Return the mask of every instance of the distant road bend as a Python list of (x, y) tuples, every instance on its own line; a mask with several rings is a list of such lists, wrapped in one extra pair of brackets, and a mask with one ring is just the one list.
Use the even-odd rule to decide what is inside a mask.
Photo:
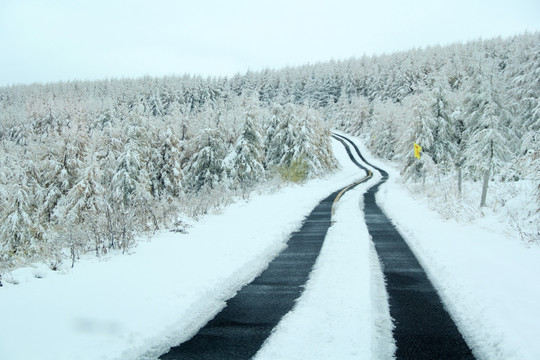
[(319, 254), (327, 232), (330, 226), (333, 206), (346, 191), (371, 178), (371, 171), (360, 164), (355, 160), (348, 145), (343, 140), (338, 138), (350, 156), (351, 160), (366, 172), (366, 177), (334, 192), (318, 204), (307, 217), (298, 231), (292, 233), (288, 241), (288, 247), (276, 257), (262, 273), (250, 283), (246, 285), (232, 298), (227, 301), (226, 307), (204, 326), (193, 338), (170, 349), (168, 353), (162, 355), (160, 359), (168, 360), (173, 359), (248, 359), (254, 356), (283, 316), (290, 311), (301, 294), (314, 264)]

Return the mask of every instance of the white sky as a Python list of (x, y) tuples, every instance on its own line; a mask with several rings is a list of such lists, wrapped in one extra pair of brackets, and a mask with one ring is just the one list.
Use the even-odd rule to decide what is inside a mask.
[(226, 1), (206, 0), (177, 1), (169, 0), (0, 0), (0, 86), (24, 83), (128, 77), (192, 74), (209, 75), (232, 75), (238, 72), (299, 65), (333, 59), (337, 60), (440, 44), (444, 45), (452, 42), (540, 31), (540, 0), (408, 0), (299, 0), (230, 0)]

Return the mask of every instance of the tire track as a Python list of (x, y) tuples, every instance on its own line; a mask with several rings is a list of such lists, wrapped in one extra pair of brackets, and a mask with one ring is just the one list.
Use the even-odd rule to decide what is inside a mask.
[(162, 355), (160, 359), (168, 360), (175, 359), (249, 359), (255, 355), (283, 316), (290, 311), (301, 294), (314, 264), (319, 254), (327, 232), (331, 224), (333, 207), (344, 192), (371, 178), (371, 172), (355, 160), (348, 145), (340, 139), (352, 161), (365, 170), (368, 176), (334, 192), (317, 205), (304, 221), (300, 229), (292, 234), (288, 242), (288, 247), (275, 258), (261, 274), (250, 283), (246, 285), (232, 298), (227, 301), (226, 307), (211, 320), (191, 339), (170, 349), (168, 353)]
[(383, 273), (386, 280), (386, 288), (389, 296), (390, 314), (393, 319), (395, 327), (393, 333), (397, 348), (396, 353), (396, 359), (474, 359), (473, 355), (419, 262), (395, 227), (376, 203), (375, 195), (379, 188), (388, 178), (388, 173), (366, 161), (354, 142), (344, 136), (336, 135), (351, 144), (363, 162), (381, 173), (382, 179), (364, 194), (364, 211), (365, 221), (383, 268)]

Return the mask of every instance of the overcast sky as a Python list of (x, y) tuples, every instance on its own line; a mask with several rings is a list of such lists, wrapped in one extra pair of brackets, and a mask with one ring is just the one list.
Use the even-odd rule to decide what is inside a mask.
[(278, 68), (322, 61), (393, 52), (418, 47), (499, 36), (507, 36), (540, 30), (540, 0), (444, 0), (374, 0), (370, 1), (358, 0), (268, 0), (192, 0), (188, 1), (156, 0), (143, 1), (135, 0), (0, 0), (0, 86), (24, 83), (167, 75), (175, 74), (226, 75), (267, 68)]

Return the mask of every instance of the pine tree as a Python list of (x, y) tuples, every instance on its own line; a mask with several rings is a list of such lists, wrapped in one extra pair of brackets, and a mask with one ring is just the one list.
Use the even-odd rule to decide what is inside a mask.
[(217, 128), (208, 128), (203, 130), (200, 134), (190, 141), (190, 152), (193, 154), (187, 165), (183, 170), (183, 180), (185, 188), (194, 192), (199, 191), (204, 185), (212, 189), (224, 179), (224, 161), (226, 154), (226, 150), (221, 129)]
[(388, 101), (387, 102), (375, 101), (369, 129), (366, 129), (369, 137), (370, 137), (368, 145), (376, 155), (388, 159), (392, 159), (396, 153), (397, 133), (396, 128), (399, 121), (396, 121), (398, 114), (398, 110), (396, 109), (396, 105)]
[[(540, 179), (540, 62), (540, 43), (534, 40), (538, 40), (538, 34), (532, 36), (534, 41), (523, 41), (524, 48), (520, 48), (516, 54), (517, 60), (512, 69), (512, 92), (514, 95), (514, 102), (513, 107), (519, 121), (514, 121), (514, 130), (521, 138), (521, 145), (519, 151), (519, 155), (516, 160), (517, 170), (522, 176), (530, 176), (534, 179)], [(536, 196), (539, 210), (540, 212), (540, 181), (537, 182)]]
[(265, 143), (266, 147), (266, 164), (267, 168), (290, 165), (293, 155), (292, 150), (294, 146), (294, 131), (296, 127), (297, 120), (296, 116), (295, 105), (288, 104), (284, 107), (276, 106), (272, 111), (272, 116), (267, 128)]
[(151, 185), (150, 177), (145, 163), (142, 159), (141, 153), (146, 152), (139, 142), (133, 141), (128, 141), (124, 151), (119, 157), (117, 169), (111, 180), (106, 198), (106, 206), (107, 236), (109, 239), (109, 248), (115, 248), (120, 247), (124, 252), (132, 245), (135, 232), (143, 227), (143, 219), (137, 216), (145, 212), (141, 208), (147, 204), (150, 197)]
[(232, 180), (235, 185), (244, 188), (250, 188), (256, 181), (260, 181), (264, 176), (265, 171), (263, 164), (263, 142), (261, 133), (257, 125), (254, 109), (248, 109), (244, 115), (244, 122), (242, 126), (241, 132), (237, 140), (232, 153), (227, 157), (226, 162), (228, 168), (231, 175)]
[(496, 67), (493, 63), (485, 62), (478, 70), (470, 81), (468, 91), (468, 95), (466, 99), (466, 127), (468, 135), (468, 146), (465, 150), (466, 164), (474, 171), (483, 173), (483, 186), (480, 206), (485, 207), (488, 184), (492, 171), (496, 172), (504, 166), (508, 160), (512, 158), (514, 151), (512, 144), (517, 142), (510, 126), (512, 118), (505, 102), (506, 96), (504, 84)]
[(60, 202), (58, 206), (55, 210), (55, 217), (58, 219), (69, 219), (68, 223), (82, 223), (87, 217), (94, 217), (102, 213), (105, 209), (104, 199), (105, 189), (101, 182), (101, 170), (95, 160), (91, 160), (88, 166), (80, 170), (78, 178), (74, 185)]
[(513, 72), (511, 82), (512, 92), (514, 95), (515, 101), (513, 105), (515, 114), (521, 120), (516, 123), (521, 125), (524, 131), (540, 131), (540, 43), (533, 43), (528, 46), (517, 54), (519, 61), (511, 70)]
[(38, 165), (40, 168), (40, 182), (43, 188), (43, 197), (40, 201), (39, 212), (45, 222), (50, 222), (54, 211), (58, 203), (61, 199), (71, 189), (74, 177), (74, 169), (69, 168), (69, 163), (67, 159), (68, 154), (61, 154), (60, 149), (53, 147), (44, 149), (44, 154), (40, 159)]
[(125, 136), (123, 136), (120, 128), (107, 126), (103, 131), (96, 136), (94, 140), (96, 145), (96, 158), (99, 162), (99, 166), (102, 171), (102, 184), (110, 184), (118, 166), (118, 160), (124, 149), (125, 143)]
[(433, 139), (433, 145), (431, 150), (434, 163), (445, 171), (451, 166), (457, 154), (457, 147), (454, 132), (455, 127), (453, 123), (451, 115), (453, 112), (452, 106), (449, 101), (449, 86), (448, 81), (444, 78), (440, 78), (436, 80), (431, 92), (432, 96), (431, 111), (435, 120)]
[(280, 156), (278, 150), (281, 145), (277, 142), (276, 135), (280, 126), (281, 122), (285, 115), (283, 107), (279, 104), (273, 103), (270, 112), (269, 117), (266, 121), (265, 125), (264, 148), (265, 153), (264, 160), (264, 164), (266, 169), (272, 166), (275, 166)]
[(122, 204), (127, 207), (131, 206), (134, 199), (134, 195), (138, 185), (142, 167), (139, 151), (134, 141), (131, 141), (126, 144), (126, 149), (120, 156), (118, 159), (118, 166), (114, 175), (111, 180), (110, 187), (111, 195), (114, 201)]
[(154, 196), (159, 197), (166, 196), (179, 197), (182, 187), (181, 183), (182, 175), (182, 171), (181, 167), (183, 142), (179, 138), (174, 127), (168, 126), (162, 130), (159, 136), (159, 142), (156, 146), (151, 162), (152, 170), (151, 170), (153, 181)]
[(17, 177), (18, 181), (9, 185), (5, 191), (7, 197), (4, 201), (7, 207), (0, 220), (0, 242), (1, 246), (0, 251), (4, 254), (21, 256), (22, 257), (34, 255), (38, 239), (36, 237), (36, 227), (40, 226), (36, 220), (32, 211), (32, 207), (31, 198), (32, 190), (28, 183), (24, 174), (20, 173)]
[(454, 161), (454, 165), (458, 173), (458, 178), (457, 183), (459, 196), (462, 196), (462, 191), (463, 169), (465, 161), (465, 157), (464, 153), (467, 146), (467, 133), (465, 127), (465, 117), (466, 115), (461, 106), (457, 106), (454, 112), (451, 114), (452, 122), (454, 125), (453, 133), (455, 138), (456, 151), (456, 155)]
[(364, 129), (367, 125), (370, 115), (371, 105), (366, 97), (362, 96), (352, 97), (349, 110), (344, 116), (348, 118), (348, 121), (351, 125), (347, 131), (354, 135), (359, 136), (363, 133)]
[(87, 161), (88, 165), (84, 168), (80, 170), (76, 181), (74, 185), (69, 191), (60, 201), (54, 212), (54, 220), (59, 233), (59, 239), (64, 242), (64, 246), (69, 247), (71, 254), (73, 267), (75, 259), (85, 248), (89, 246), (87, 243), (89, 239), (93, 239), (96, 254), (98, 256), (103, 245), (105, 234), (105, 217), (106, 205), (105, 198), (106, 190), (102, 184), (102, 172), (93, 152), (88, 156), (92, 159)]
[(311, 174), (316, 174), (334, 167), (335, 163), (330, 144), (330, 133), (322, 124), (322, 116), (320, 112), (307, 107), (288, 104), (283, 108), (275, 108), (267, 128), (266, 141), (266, 160), (267, 168), (279, 169), (283, 174), (298, 168), (300, 176), (293, 176), (302, 181)]
[(313, 175), (326, 171), (332, 168), (335, 164), (330, 144), (330, 133), (322, 124), (322, 117), (319, 111), (302, 107), (297, 110), (297, 115), (298, 121), (294, 130), (294, 145), (292, 148), (292, 158), (295, 160), (300, 160), (306, 163), (308, 174)]
[[(402, 134), (396, 140), (396, 158), (401, 164), (402, 174), (407, 178), (416, 180), (420, 178), (425, 178), (427, 169), (426, 166), (432, 164), (432, 150), (434, 142), (434, 133), (437, 123), (431, 108), (432, 102), (431, 94), (428, 91), (411, 96), (404, 100), (403, 118), (408, 121), (400, 120), (396, 122), (401, 125), (397, 133)], [(422, 147), (422, 151), (420, 159), (414, 157), (413, 145), (416, 143)], [(395, 112), (390, 115), (399, 120), (399, 115)], [(374, 133), (377, 138), (384, 134)]]

